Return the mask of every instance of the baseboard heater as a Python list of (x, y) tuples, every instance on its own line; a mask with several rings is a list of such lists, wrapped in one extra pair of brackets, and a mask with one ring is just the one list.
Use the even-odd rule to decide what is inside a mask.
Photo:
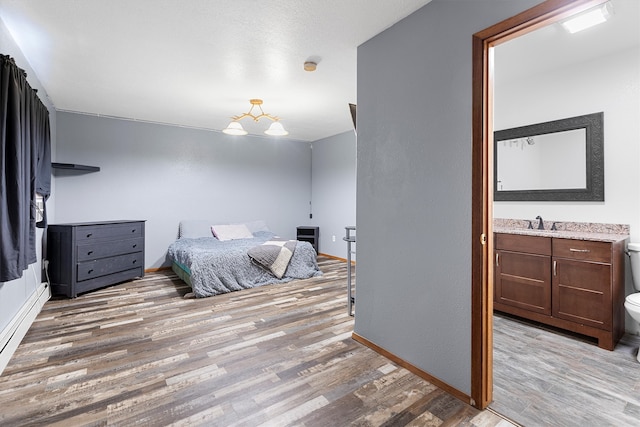
[(45, 302), (49, 300), (51, 296), (50, 288), (47, 282), (43, 282), (25, 303), (21, 309), (8, 325), (0, 333), (0, 376), (1, 374), (37, 316), (40, 312)]

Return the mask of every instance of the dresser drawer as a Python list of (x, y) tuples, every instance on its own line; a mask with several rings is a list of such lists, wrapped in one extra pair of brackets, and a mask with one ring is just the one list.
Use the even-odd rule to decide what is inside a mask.
[(97, 277), (79, 282), (74, 285), (74, 289), (75, 293), (81, 293), (93, 290), (104, 286), (111, 285), (144, 276), (144, 272), (142, 267), (138, 267), (126, 270)]
[(553, 256), (558, 257), (579, 260), (607, 263), (611, 263), (612, 257), (611, 243), (607, 242), (590, 241), (567, 239), (553, 238)]
[(87, 242), (105, 239), (112, 240), (118, 240), (126, 238), (133, 238), (143, 236), (143, 223), (135, 222), (127, 223), (100, 225), (89, 225), (77, 227), (76, 234), (76, 241), (83, 244)]
[(92, 242), (80, 245), (77, 246), (77, 258), (78, 262), (113, 256), (141, 251), (144, 246), (144, 238), (138, 238), (114, 241), (96, 242)]
[(77, 264), (77, 280), (78, 282), (116, 272), (134, 268), (143, 265), (144, 258), (143, 251), (129, 254), (105, 258), (92, 261), (81, 262)]

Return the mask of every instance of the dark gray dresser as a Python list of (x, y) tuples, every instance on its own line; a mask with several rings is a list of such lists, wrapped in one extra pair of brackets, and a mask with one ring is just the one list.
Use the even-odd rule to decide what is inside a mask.
[(139, 277), (144, 276), (144, 258), (145, 222), (140, 220), (134, 221), (108, 221), (91, 223), (55, 224), (48, 225), (47, 255), (49, 262), (49, 274), (53, 293), (75, 298), (78, 294)]

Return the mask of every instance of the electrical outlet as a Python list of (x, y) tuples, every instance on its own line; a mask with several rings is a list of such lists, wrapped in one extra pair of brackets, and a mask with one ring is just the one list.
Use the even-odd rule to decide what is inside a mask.
[(332, 235), (332, 242), (335, 242), (336, 240), (336, 236), (334, 235)]

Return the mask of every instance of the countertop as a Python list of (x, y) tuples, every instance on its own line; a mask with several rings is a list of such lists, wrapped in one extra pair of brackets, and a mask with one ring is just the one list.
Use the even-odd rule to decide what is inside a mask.
[(579, 231), (568, 231), (560, 230), (556, 231), (532, 229), (524, 229), (501, 227), (494, 227), (492, 232), (497, 233), (513, 234), (546, 237), (593, 241), (612, 242), (618, 242), (629, 238), (629, 235), (625, 234), (602, 233)]
[[(561, 222), (555, 221), (558, 230), (551, 231), (554, 221), (543, 221), (544, 230), (540, 230), (536, 228), (528, 229), (529, 220), (511, 219), (505, 219), (495, 218), (493, 224), (493, 233), (500, 233), (525, 235), (569, 239), (608, 242), (617, 242), (625, 240), (629, 238), (629, 226), (622, 224), (589, 223), (579, 222)], [(537, 228), (537, 224), (534, 219), (533, 226)]]

